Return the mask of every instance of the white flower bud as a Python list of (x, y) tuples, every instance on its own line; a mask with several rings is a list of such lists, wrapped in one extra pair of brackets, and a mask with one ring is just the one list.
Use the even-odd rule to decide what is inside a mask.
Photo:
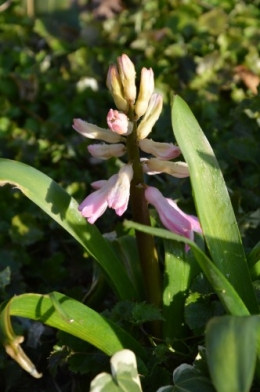
[(159, 94), (154, 93), (151, 97), (151, 98), (149, 102), (147, 110), (144, 116), (137, 129), (137, 136), (139, 140), (144, 139), (148, 136), (152, 129), (155, 123), (158, 119), (162, 110), (163, 103), (163, 99), (161, 95)]
[(136, 91), (135, 78), (136, 74), (135, 67), (133, 63), (126, 54), (121, 55), (123, 56), (118, 57), (117, 61), (118, 63), (118, 68), (121, 81), (123, 88), (124, 94), (124, 98), (132, 103), (135, 101), (136, 97)]
[(109, 144), (111, 145), (103, 144), (96, 144), (90, 145), (88, 146), (88, 150), (91, 155), (96, 158), (103, 159), (108, 159), (112, 157), (119, 157), (123, 156), (126, 152), (126, 149), (124, 144), (119, 143), (117, 144)]
[(162, 160), (170, 160), (175, 158), (181, 154), (181, 152), (180, 148), (176, 146), (171, 143), (166, 143), (156, 142), (150, 139), (143, 139), (139, 141), (139, 146), (141, 150), (145, 152), (153, 155), (158, 158)]
[(150, 68), (151, 69), (142, 68), (141, 74), (140, 87), (139, 91), (138, 98), (135, 105), (135, 114), (137, 119), (144, 115), (146, 111), (152, 94), (153, 94), (154, 88), (154, 74), (152, 69)]
[(145, 160), (147, 159), (142, 160), (142, 164), (143, 170), (146, 173), (150, 175), (162, 173), (166, 173), (175, 177), (180, 178), (188, 177), (189, 175), (189, 171), (187, 163), (183, 162), (175, 162), (163, 161), (157, 158), (152, 158)]

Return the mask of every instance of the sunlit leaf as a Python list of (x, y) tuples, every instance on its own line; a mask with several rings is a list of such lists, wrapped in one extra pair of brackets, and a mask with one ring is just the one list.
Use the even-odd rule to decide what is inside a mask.
[(108, 278), (109, 282), (121, 299), (132, 298), (138, 298), (138, 295), (125, 270), (122, 264), (107, 242), (102, 236), (96, 227), (87, 223), (78, 210), (76, 201), (55, 182), (47, 176), (34, 168), (21, 163), (4, 159), (0, 159), (0, 186), (9, 183), (20, 189), (25, 195), (35, 203), (53, 219), (58, 223), (78, 241), (99, 264)]
[(258, 339), (260, 324), (259, 316), (242, 317), (224, 316), (225, 317), (215, 318), (210, 321), (207, 327), (206, 336), (206, 345), (209, 368), (213, 383), (218, 392), (228, 392), (232, 391), (241, 392), (249, 392), (253, 380), (256, 363)]
[(172, 109), (172, 124), (175, 136), (190, 170), (190, 175), (197, 211), (203, 231), (212, 259), (223, 275), (227, 277), (250, 311), (254, 313), (258, 313), (258, 307), (250, 276), (238, 227), (224, 179), (213, 151), (198, 123), (187, 104), (179, 96), (175, 96), (173, 100)]

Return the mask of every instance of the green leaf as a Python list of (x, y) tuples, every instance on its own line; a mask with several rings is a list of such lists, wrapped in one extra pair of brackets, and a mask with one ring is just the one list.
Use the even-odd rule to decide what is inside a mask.
[(210, 380), (203, 376), (203, 374), (192, 366), (187, 364), (182, 364), (174, 370), (173, 375), (174, 386), (167, 386), (160, 388), (156, 392), (215, 392), (215, 390), (210, 381)]
[(9, 266), (5, 267), (0, 273), (0, 291), (3, 292), (4, 292), (5, 287), (10, 284), (11, 278), (11, 271)]
[(138, 295), (122, 264), (113, 251), (108, 243), (102, 236), (95, 225), (90, 225), (81, 215), (78, 210), (78, 205), (74, 199), (55, 182), (50, 178), (41, 172), (27, 165), (17, 162), (5, 159), (0, 159), (0, 186), (9, 183), (17, 187), (31, 200), (36, 204), (78, 241), (99, 264), (105, 273), (112, 287), (121, 299), (138, 299)]
[(193, 330), (196, 335), (200, 335), (204, 333), (207, 322), (213, 317), (222, 315), (224, 310), (219, 301), (210, 300), (210, 297), (202, 295), (196, 292), (191, 294), (187, 299), (185, 305), (185, 320), (191, 330)]
[(250, 268), (250, 272), (252, 279), (252, 280), (256, 280), (259, 279), (260, 275), (260, 260), (259, 260)]
[(7, 353), (23, 367), (26, 371), (35, 376), (39, 376), (34, 366), (26, 356), (20, 346), (20, 344), (23, 340), (22, 336), (15, 336), (10, 321), (10, 316), (17, 316), (24, 317), (39, 321), (50, 326), (61, 330), (88, 342), (108, 355), (112, 355), (123, 348), (128, 348), (133, 350), (140, 358), (145, 359), (146, 355), (145, 351), (134, 338), (114, 323), (81, 303), (62, 294), (56, 292), (51, 295), (25, 294), (18, 296), (12, 298), (1, 312), (0, 319), (0, 339), (6, 348)]
[(257, 263), (260, 259), (260, 240), (254, 247), (251, 251), (247, 257), (249, 267), (253, 267), (255, 263)]
[(184, 350), (186, 346), (183, 345), (180, 341), (187, 333), (187, 326), (185, 325), (184, 314), (184, 307), (191, 281), (199, 271), (198, 265), (191, 252), (185, 254), (183, 245), (166, 239), (164, 242), (165, 253), (165, 257), (163, 301), (163, 316), (165, 319), (163, 326), (164, 337), (167, 338), (173, 339), (172, 346), (179, 351)]
[(41, 239), (45, 234), (36, 226), (38, 226), (34, 217), (33, 217), (28, 213), (24, 212), (18, 215), (17, 215), (12, 218), (12, 224), (10, 232), (11, 237), (13, 242), (23, 245), (30, 245)]
[(122, 350), (112, 356), (111, 361), (110, 359), (111, 364), (112, 376), (106, 373), (101, 373), (91, 382), (90, 391), (91, 392), (142, 392), (139, 376), (137, 371), (137, 367), (136, 360), (134, 353), (129, 350)]
[(115, 253), (119, 256), (123, 263), (128, 275), (131, 279), (135, 286), (140, 298), (145, 298), (144, 287), (139, 257), (136, 241), (135, 237), (128, 235), (124, 235), (110, 241), (110, 243)]
[(231, 314), (241, 316), (249, 315), (249, 312), (242, 300), (234, 288), (227, 279), (214, 264), (206, 255), (194, 242), (190, 240), (185, 237), (180, 236), (169, 231), (164, 229), (154, 228), (136, 223), (131, 221), (124, 221), (124, 226), (127, 228), (133, 228), (140, 231), (156, 236), (167, 239), (181, 242), (186, 244), (190, 246), (200, 267), (215, 291), (219, 298), (226, 311)]
[(208, 363), (209, 369), (214, 386), (218, 392), (249, 392), (252, 383), (255, 369), (257, 356), (257, 349), (260, 321), (259, 316), (240, 317), (228, 316), (221, 317), (212, 319), (208, 324), (206, 334), (206, 344)]
[(190, 169), (190, 175), (197, 211), (210, 254), (212, 259), (219, 269), (228, 279), (248, 308), (253, 313), (258, 313), (258, 306), (253, 288), (239, 231), (227, 189), (220, 169), (214, 153), (197, 121), (188, 106), (179, 96), (175, 96), (173, 100), (172, 111), (172, 124), (175, 136), (179, 146)]

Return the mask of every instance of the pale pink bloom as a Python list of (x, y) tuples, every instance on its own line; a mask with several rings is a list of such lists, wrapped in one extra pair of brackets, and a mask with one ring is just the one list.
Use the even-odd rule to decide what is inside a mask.
[(111, 93), (115, 103), (118, 109), (124, 112), (127, 112), (128, 108), (128, 103), (125, 98), (124, 95), (123, 87), (120, 76), (119, 75), (117, 67), (115, 64), (114, 64), (109, 67), (109, 68), (106, 81), (107, 86)]
[(119, 73), (124, 93), (124, 98), (132, 103), (135, 101), (136, 97), (136, 90), (135, 79), (136, 73), (134, 64), (126, 54), (121, 54), (123, 55), (117, 58), (118, 68)]
[(110, 109), (107, 115), (107, 122), (110, 129), (112, 131), (120, 135), (128, 135), (132, 132), (133, 126), (133, 124), (129, 122), (128, 117), (123, 113), (121, 113), (116, 110)]
[(151, 139), (146, 139), (146, 138), (139, 141), (139, 146), (141, 150), (145, 152), (153, 155), (158, 158), (162, 160), (169, 160), (173, 159), (177, 157), (181, 154), (181, 152), (180, 148), (176, 146), (171, 143), (166, 143), (156, 142)]
[(78, 208), (82, 215), (87, 219), (89, 223), (93, 224), (105, 211), (107, 207), (113, 208), (117, 215), (121, 216), (127, 208), (130, 194), (130, 184), (133, 176), (133, 172), (132, 165), (125, 165), (119, 170), (118, 174), (113, 175), (109, 180), (100, 180), (92, 183), (93, 188), (97, 190), (91, 194), (80, 204)]
[(97, 190), (102, 188), (108, 181), (109, 180), (97, 180), (99, 181), (92, 182), (91, 185), (93, 189)]
[(136, 117), (137, 119), (144, 115), (148, 107), (148, 104), (154, 89), (154, 74), (152, 69), (150, 68), (151, 69), (142, 68), (141, 73), (140, 87), (139, 91), (138, 98), (135, 105), (135, 111)]
[[(181, 210), (173, 200), (165, 198), (157, 188), (148, 186), (145, 190), (145, 197), (148, 202), (154, 206), (158, 213), (161, 221), (164, 226), (170, 231), (185, 237), (193, 241), (194, 239), (194, 231), (201, 233), (202, 231), (197, 217), (186, 214)], [(190, 247), (186, 245), (184, 250), (188, 251)]]
[(149, 101), (148, 107), (144, 116), (137, 129), (137, 135), (139, 140), (144, 139), (148, 136), (152, 129), (155, 123), (158, 119), (162, 110), (163, 103), (163, 99), (161, 95), (159, 94), (153, 93)]
[(187, 163), (183, 162), (174, 162), (164, 161), (157, 158), (152, 158), (150, 159), (142, 159), (142, 164), (143, 172), (148, 173), (146, 174), (152, 175), (162, 173), (166, 173), (173, 176), (177, 178), (184, 178), (189, 176), (189, 169)]
[(87, 147), (89, 152), (93, 157), (101, 159), (108, 159), (112, 157), (119, 157), (123, 156), (126, 152), (126, 148), (124, 144), (119, 143), (117, 144), (109, 144), (111, 145), (105, 144), (96, 144), (90, 145)]
[(104, 213), (108, 206), (107, 200), (107, 196), (111, 188), (115, 184), (117, 179), (117, 175), (113, 175), (101, 188), (87, 196), (84, 201), (80, 204), (78, 208), (81, 213), (83, 217), (87, 218), (88, 222), (92, 224)]
[(80, 119), (75, 119), (74, 118), (72, 127), (83, 136), (88, 138), (91, 139), (97, 139), (110, 143), (117, 143), (121, 140), (120, 135), (117, 134), (112, 132), (108, 129), (104, 129), (90, 123), (88, 123)]
[(109, 207), (115, 209), (117, 215), (121, 216), (127, 208), (129, 200), (130, 192), (130, 184), (133, 177), (133, 169), (131, 164), (127, 164), (120, 169), (118, 173), (118, 178), (116, 183), (111, 189), (108, 195), (107, 199)]

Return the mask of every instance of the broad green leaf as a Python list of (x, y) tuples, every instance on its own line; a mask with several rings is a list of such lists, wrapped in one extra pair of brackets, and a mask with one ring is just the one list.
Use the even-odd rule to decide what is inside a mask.
[(249, 315), (249, 311), (240, 297), (234, 288), (227, 279), (215, 265), (198, 246), (194, 242), (190, 240), (185, 237), (180, 236), (169, 231), (164, 229), (154, 228), (136, 223), (131, 221), (125, 221), (123, 225), (127, 228), (133, 228), (140, 231), (156, 236), (167, 239), (181, 242), (189, 245), (192, 250), (199, 265), (205, 275), (215, 291), (219, 298), (226, 311), (231, 314), (239, 316), (244, 316)]
[(36, 370), (33, 366), (20, 347), (23, 337), (16, 337), (13, 331), (10, 320), (10, 316), (18, 316), (37, 320), (47, 325), (61, 330), (88, 342), (96, 347), (108, 355), (112, 355), (124, 348), (128, 348), (134, 351), (140, 358), (145, 359), (146, 355), (145, 351), (134, 338), (114, 323), (83, 304), (62, 294), (56, 292), (51, 295), (25, 294), (18, 296), (12, 298), (1, 312), (0, 321), (0, 339), (6, 348), (7, 352), (27, 371), (33, 375), (37, 374)]
[(174, 370), (173, 374), (173, 378), (174, 386), (167, 386), (160, 388), (156, 392), (215, 392), (215, 390), (209, 379), (208, 379), (199, 371), (192, 366), (187, 364), (182, 364)]
[(208, 296), (202, 295), (196, 292), (189, 295), (185, 304), (185, 320), (190, 329), (197, 335), (201, 336), (200, 335), (204, 334), (205, 328), (208, 321), (212, 318), (216, 316), (220, 316), (224, 314), (224, 309), (220, 302), (212, 299), (212, 295)]
[(0, 159), (0, 186), (9, 183), (18, 188), (31, 200), (36, 204), (78, 241), (99, 264), (105, 273), (112, 287), (121, 299), (138, 299), (138, 295), (122, 264), (107, 242), (102, 236), (95, 225), (88, 224), (78, 211), (78, 206), (75, 200), (55, 182), (50, 178), (41, 172), (27, 165), (17, 162), (5, 159)]
[(206, 344), (208, 363), (209, 369), (214, 386), (218, 392), (248, 392), (252, 383), (256, 364), (258, 339), (260, 324), (260, 320), (259, 316), (240, 317), (228, 316), (224, 316), (217, 318), (213, 318), (208, 324), (206, 332)]
[(179, 96), (175, 96), (173, 100), (172, 111), (172, 124), (175, 137), (187, 163), (189, 164), (190, 175), (197, 211), (203, 231), (212, 259), (219, 269), (228, 279), (248, 308), (253, 313), (258, 313), (258, 306), (253, 288), (239, 231), (224, 179), (213, 151), (198, 123), (188, 106)]
[(91, 383), (90, 392), (142, 392), (139, 376), (137, 370), (136, 358), (133, 352), (129, 350), (122, 350), (113, 355), (110, 361), (111, 365), (112, 376), (106, 373), (102, 373), (97, 376)]

